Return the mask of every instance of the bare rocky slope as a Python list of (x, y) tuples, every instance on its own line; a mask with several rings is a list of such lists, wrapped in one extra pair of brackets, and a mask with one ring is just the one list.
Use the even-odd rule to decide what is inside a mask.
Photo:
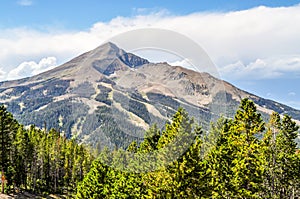
[(232, 117), (241, 99), (247, 97), (253, 100), (257, 105), (259, 110), (265, 117), (273, 111), (277, 111), (281, 114), (290, 114), (298, 123), (300, 119), (300, 111), (279, 103), (259, 97), (239, 89), (229, 83), (216, 78), (207, 73), (200, 73), (177, 66), (172, 66), (166, 63), (151, 63), (145, 59), (124, 51), (112, 43), (107, 43), (97, 48), (83, 54), (54, 69), (32, 77), (12, 81), (0, 82), (0, 104), (6, 104), (8, 108), (20, 122), (26, 125), (34, 123), (39, 127), (53, 128), (60, 129), (68, 137), (75, 137), (82, 142), (100, 146), (117, 147), (125, 146), (133, 140), (141, 140), (145, 129), (156, 122), (161, 127), (180, 106), (184, 107), (189, 113), (207, 129), (210, 122), (222, 115)]

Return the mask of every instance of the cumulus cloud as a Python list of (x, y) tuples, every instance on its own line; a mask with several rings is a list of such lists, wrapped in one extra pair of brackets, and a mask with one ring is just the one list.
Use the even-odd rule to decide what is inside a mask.
[(21, 63), (27, 60), (32, 60), (37, 61), (44, 57), (48, 57), (49, 55), (53, 55), (59, 60), (63, 62), (85, 51), (90, 50), (103, 42), (103, 40), (94, 37), (91, 33), (87, 32), (65, 32), (55, 33), (51, 32), (47, 33), (41, 32), (35, 30), (31, 30), (26, 28), (15, 28), (17, 29), (0, 30), (0, 46), (2, 47), (0, 50), (0, 62), (4, 70), (8, 71), (13, 69)]
[(17, 3), (22, 6), (31, 6), (33, 3), (33, 1), (29, 0), (19, 0)]
[(231, 78), (277, 78), (289, 74), (294, 76), (299, 74), (300, 44), (300, 5), (288, 7), (283, 7), (271, 8), (263, 6), (241, 11), (223, 12), (197, 13), (181, 16), (174, 16), (165, 11), (158, 12), (130, 17), (117, 17), (108, 22), (101, 22), (94, 24), (88, 31), (60, 31), (40, 32), (36, 30), (21, 28), (6, 30), (0, 30), (0, 61), (4, 71), (8, 72), (27, 60), (35, 60), (52, 55), (56, 57), (58, 64), (66, 61), (83, 52), (93, 49), (105, 41), (114, 36), (127, 31), (142, 28), (161, 28), (175, 31), (187, 36), (199, 44), (208, 54), (219, 69), (221, 76)]
[(246, 64), (242, 61), (238, 61), (235, 63), (224, 66), (219, 68), (220, 73), (224, 76), (236, 79), (270, 79), (288, 77), (300, 77), (300, 55), (295, 57), (295, 56), (273, 57), (262, 59), (257, 59), (253, 62)]
[(49, 57), (41, 59), (38, 63), (37, 63), (33, 61), (21, 63), (18, 67), (10, 71), (7, 75), (7, 79), (11, 80), (14, 79), (20, 79), (20, 78), (32, 76), (46, 71), (51, 69), (57, 66), (56, 59), (55, 57)]

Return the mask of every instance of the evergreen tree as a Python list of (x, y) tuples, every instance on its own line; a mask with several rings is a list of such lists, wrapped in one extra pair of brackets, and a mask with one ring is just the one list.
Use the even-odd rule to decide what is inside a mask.
[(79, 183), (77, 190), (76, 198), (83, 199), (88, 198), (92, 199), (105, 198), (109, 198), (110, 192), (110, 190), (106, 187), (108, 186), (110, 182), (107, 178), (107, 174), (109, 173), (109, 167), (102, 165), (102, 164), (99, 160), (95, 160), (93, 163), (89, 172), (81, 183)]
[[(12, 114), (7, 111), (5, 107), (6, 106), (1, 105), (0, 108), (0, 158), (1, 170), (2, 176), (6, 176), (7, 182), (8, 180), (8, 185), (12, 184), (12, 180), (10, 179), (13, 175), (14, 171), (13, 170), (11, 159), (12, 153), (12, 145), (16, 132), (18, 128), (18, 124), (16, 120), (13, 118)], [(2, 187), (2, 193), (4, 192), (3, 185)]]
[[(125, 150), (121, 149), (110, 151), (106, 148), (100, 154), (99, 158), (94, 161), (89, 149), (84, 145), (78, 145), (74, 139), (69, 140), (58, 131), (52, 129), (48, 131), (39, 129), (34, 126), (26, 129), (16, 121), (4, 106), (0, 106), (0, 162), (5, 176), (8, 181), (7, 186), (8, 190), (14, 186), (38, 193), (59, 193), (73, 196), (77, 198), (296, 198), (300, 197), (300, 153), (295, 142), (299, 128), (290, 116), (285, 115), (281, 118), (278, 113), (272, 113), (265, 132), (265, 125), (253, 102), (244, 98), (233, 120), (222, 118), (211, 126), (210, 134), (205, 134), (183, 108), (179, 108), (170, 122), (166, 124), (164, 130), (159, 130), (155, 124), (145, 134), (145, 139), (139, 144), (134, 140)], [(258, 139), (263, 135), (263, 140)]]
[(28, 131), (26, 131), (22, 125), (20, 125), (17, 131), (16, 136), (14, 140), (13, 145), (14, 156), (12, 157), (14, 164), (13, 163), (15, 173), (13, 177), (13, 181), (17, 187), (22, 187), (26, 188), (27, 182), (27, 175), (29, 171), (28, 168), (30, 166), (31, 156), (30, 152), (31, 146), (31, 142), (29, 138)]
[(264, 188), (263, 197), (270, 198), (294, 198), (300, 194), (300, 187), (299, 180), (300, 182), (299, 167), (300, 163), (299, 158), (296, 147), (295, 139), (297, 136), (299, 127), (296, 124), (291, 118), (290, 116), (284, 115), (282, 121), (278, 113), (273, 113), (270, 118), (268, 129), (263, 139), (264, 145), (265, 168), (264, 177)]
[(256, 136), (264, 131), (264, 123), (260, 114), (256, 112), (256, 108), (254, 103), (247, 99), (243, 99), (239, 109), (236, 114), (234, 120), (228, 122), (224, 125), (215, 147), (212, 149), (209, 160), (209, 169), (211, 177), (212, 196), (216, 198), (230, 198), (234, 197), (247, 198), (259, 198), (258, 194), (261, 187), (263, 170), (262, 164), (263, 162), (260, 152), (260, 142)]
[(144, 137), (145, 137), (139, 148), (140, 153), (141, 152), (148, 153), (150, 152), (158, 149), (158, 142), (160, 138), (161, 134), (161, 133), (156, 124), (155, 124), (147, 131), (146, 132)]
[[(202, 173), (203, 171), (201, 165), (201, 146), (202, 142), (200, 136), (202, 133), (201, 128), (194, 124), (194, 120), (189, 118), (188, 114), (183, 108), (179, 108), (177, 112), (175, 113), (171, 122), (166, 124), (166, 129), (158, 140), (157, 143), (157, 148), (162, 154), (162, 166), (156, 171), (145, 174), (144, 179), (143, 179), (147, 185), (148, 198), (152, 198), (154, 197), (161, 198), (195, 197), (202, 191), (201, 188)], [(177, 151), (176, 155), (174, 155), (174, 151)], [(197, 181), (199, 183), (196, 188)]]

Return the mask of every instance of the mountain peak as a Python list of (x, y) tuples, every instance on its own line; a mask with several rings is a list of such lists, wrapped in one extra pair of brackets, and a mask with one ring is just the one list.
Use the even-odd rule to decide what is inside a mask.
[(100, 146), (105, 146), (107, 142), (112, 142), (112, 146), (121, 147), (120, 138), (124, 137), (129, 143), (138, 137), (131, 138), (127, 132), (134, 132), (134, 135), (141, 135), (144, 130), (154, 123), (164, 125), (167, 118), (175, 113), (179, 106), (184, 107), (192, 116), (202, 122), (204, 128), (208, 128), (211, 120), (222, 113), (227, 117), (232, 116), (241, 99), (246, 97), (253, 100), (264, 117), (274, 110), (282, 114), (288, 113), (300, 123), (300, 112), (282, 104), (261, 98), (241, 90), (228, 83), (218, 79), (206, 73), (201, 73), (178, 66), (172, 66), (166, 63), (150, 63), (146, 60), (123, 50), (113, 43), (108, 42), (91, 51), (85, 53), (56, 68), (41, 74), (25, 79), (0, 83), (0, 104), (5, 104), (14, 115), (25, 125), (30, 125), (33, 120), (38, 127), (43, 127), (46, 121), (47, 127), (64, 130), (69, 137), (75, 134), (77, 139), (84, 143), (94, 144), (99, 141)]
[(120, 48), (115, 44), (111, 42), (107, 42), (99, 46), (100, 47), (106, 48), (105, 47), (107, 48), (118, 49), (119, 51)]
[(133, 54), (127, 52), (120, 48), (115, 44), (111, 42), (107, 42), (92, 50), (82, 54), (76, 57), (64, 64), (53, 69), (32, 77), (28, 79), (31, 81), (41, 81), (53, 78), (74, 79), (82, 79), (84, 73), (84, 75), (93, 79), (98, 79), (99, 76), (112, 74), (116, 71), (121, 70), (126, 70), (130, 68), (135, 68), (144, 64), (150, 63), (149, 61)]
[(151, 63), (147, 60), (142, 58), (131, 53), (128, 53), (122, 49), (121, 49), (116, 45), (114, 43), (108, 42), (89, 52), (90, 60), (93, 60), (92, 64), (91, 62), (93, 68), (95, 69), (99, 72), (105, 75), (110, 75), (119, 70), (125, 70), (129, 68), (135, 68), (145, 64)]
[(89, 53), (92, 57), (93, 55), (97, 56), (97, 59), (102, 58), (113, 58), (121, 56), (121, 55), (126, 53), (126, 52), (118, 47), (118, 46), (111, 42), (108, 42), (101, 45), (93, 50), (87, 53)]

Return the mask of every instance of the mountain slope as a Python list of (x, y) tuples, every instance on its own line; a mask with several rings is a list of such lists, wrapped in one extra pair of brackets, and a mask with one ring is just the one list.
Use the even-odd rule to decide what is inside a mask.
[(133, 54), (128, 53), (111, 43), (107, 43), (97, 48), (83, 54), (54, 69), (35, 76), (19, 80), (0, 82), (0, 103), (6, 104), (8, 108), (21, 123), (28, 125), (34, 122), (38, 127), (55, 128), (65, 132), (67, 137), (77, 137), (80, 141), (93, 144), (100, 143), (99, 146), (120, 147), (125, 146), (133, 140), (141, 140), (145, 129), (156, 122), (160, 127), (176, 110), (181, 105), (207, 129), (211, 121), (223, 114), (229, 117), (233, 115), (241, 99), (247, 97), (251, 99), (258, 105), (258, 109), (266, 116), (274, 110), (281, 114), (288, 113), (300, 122), (300, 111), (294, 109), (279, 103), (261, 98), (241, 90), (226, 82), (218, 79), (207, 73), (200, 73), (177, 66), (171, 66), (166, 63), (152, 63)]

